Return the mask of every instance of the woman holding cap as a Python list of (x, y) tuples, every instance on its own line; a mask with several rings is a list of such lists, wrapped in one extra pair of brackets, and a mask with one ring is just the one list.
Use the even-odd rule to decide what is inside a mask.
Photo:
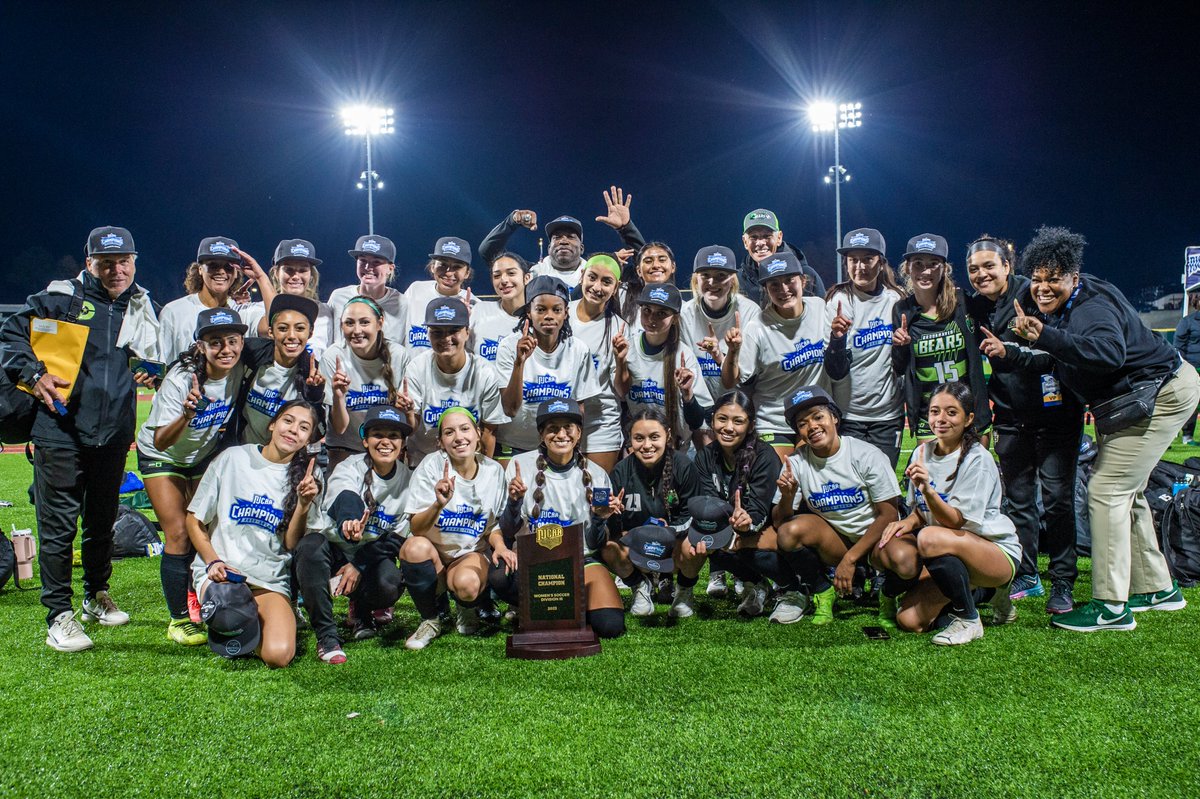
[[(968, 299), (968, 311), (981, 332), (980, 350), (988, 357), (992, 370), (987, 389), (994, 408), (995, 450), (1000, 462), (1008, 513), (1018, 530), (1023, 552), (1016, 577), (1009, 589), (1013, 600), (1045, 593), (1038, 574), (1039, 537), (1050, 560), (1051, 589), (1046, 611), (1057, 614), (1073, 609), (1072, 589), (1077, 575), (1075, 543), (1075, 483), (1084, 412), (1075, 394), (1062, 389), (1055, 374), (1055, 360), (1047, 353), (1027, 347), (1012, 328), (1017, 300), (1031, 313), (1034, 306), (1029, 296), (1029, 278), (1013, 273), (1013, 247), (1009, 242), (986, 235), (969, 245), (967, 253), (968, 276), (977, 293)], [(1038, 516), (1038, 489), (1045, 512)]]
[(616, 332), (615, 327), (622, 324), (616, 295), (620, 284), (622, 269), (616, 257), (609, 253), (595, 253), (588, 258), (582, 272), (580, 286), (580, 298), (569, 303), (569, 317), (574, 335), (590, 349), (600, 392), (583, 403), (585, 420), (584, 431), (588, 447), (588, 458), (610, 473), (619, 459), (624, 439), (619, 424), (615, 424), (621, 417), (621, 407), (613, 383), (614, 358), (612, 342)]
[(825, 369), (832, 381), (831, 392), (841, 410), (841, 432), (880, 448), (895, 468), (899, 457), (904, 418), (901, 385), (892, 366), (893, 308), (904, 296), (886, 258), (884, 236), (876, 229), (862, 228), (846, 233), (839, 251), (848, 280), (833, 287), (826, 296), (826, 312), (830, 338), (825, 360)]
[(700, 378), (700, 367), (690, 348), (682, 346), (679, 319), (682, 303), (680, 292), (673, 284), (649, 283), (644, 286), (638, 299), (640, 325), (634, 330), (632, 343), (625, 339), (625, 325), (613, 340), (615, 389), (631, 415), (647, 408), (662, 409), (673, 436), (685, 441), (691, 430), (701, 429), (712, 402), (706, 383)]
[(190, 620), (188, 607), (189, 569), (195, 554), (186, 529), (187, 506), (203, 474), (220, 447), (222, 429), (234, 410), (245, 368), (239, 363), (247, 328), (231, 309), (220, 307), (200, 311), (194, 324), (194, 346), (180, 354), (177, 362), (167, 372), (153, 400), (149, 416), (137, 435), (138, 470), (145, 482), (146, 491), (164, 534), (164, 550), (160, 566), (160, 577), (170, 619), (166, 637), (177, 643), (190, 646), (205, 643), (207, 634)]
[[(556, 525), (566, 529), (580, 525), (583, 537), (585, 594), (587, 622), (601, 639), (616, 637), (625, 632), (623, 605), (612, 576), (600, 559), (600, 552), (608, 539), (606, 520), (623, 509), (624, 494), (613, 494), (607, 473), (585, 457), (582, 445), (582, 411), (577, 401), (570, 399), (551, 399), (539, 404), (536, 415), (539, 443), (536, 451), (520, 453), (509, 462), (505, 474), (508, 484), (508, 498), (500, 523), (507, 541), (512, 541), (518, 533), (544, 525)], [(533, 490), (529, 490), (526, 480), (532, 480)]]
[[(658, 408), (648, 408), (635, 413), (629, 426), (629, 455), (622, 459), (611, 472), (612, 489), (624, 495), (622, 510), (608, 519), (608, 529), (612, 538), (646, 525), (655, 525), (672, 530), (672, 536), (686, 525), (688, 501), (700, 493), (699, 479), (690, 459), (676, 448), (666, 418)], [(654, 611), (650, 581), (635, 559), (631, 561), (629, 545), (610, 539), (601, 552), (605, 564), (633, 590), (633, 603), (629, 611), (636, 616), (650, 616)], [(701, 562), (685, 573), (681, 565), (670, 613), (674, 617), (690, 617), (694, 612), (692, 595)]]
[(433, 299), (423, 311), (431, 349), (417, 352), (407, 366), (399, 404), (414, 413), (414, 434), (409, 443), (409, 462), (414, 465), (439, 448), (437, 422), (446, 410), (453, 407), (466, 408), (480, 424), (484, 455), (494, 452), (496, 426), (509, 420), (501, 407), (500, 384), (494, 368), (485, 360), (468, 351), (469, 327), (468, 308), (461, 299), (450, 297)]
[(247, 311), (247, 306), (238, 305), (231, 299), (237, 288), (240, 274), (258, 283), (264, 302), (269, 302), (275, 292), (268, 278), (255, 259), (239, 249), (236, 241), (228, 237), (217, 236), (203, 239), (200, 243), (195, 262), (188, 267), (184, 282), (186, 295), (165, 304), (159, 314), (159, 357), (168, 365), (180, 354), (192, 348), (195, 341), (193, 334), (198, 313), (207, 308), (230, 308), (241, 313)]
[(726, 351), (722, 364), (722, 382), (727, 389), (753, 381), (753, 398), (759, 412), (758, 435), (775, 449), (781, 462), (795, 446), (794, 434), (784, 418), (784, 400), (804, 385), (828, 385), (824, 362), (829, 332), (825, 317), (825, 301), (818, 297), (803, 296), (803, 271), (795, 253), (783, 250), (759, 263), (760, 278), (768, 300), (760, 319), (746, 323), (745, 328), (736, 323), (725, 334)]
[[(778, 481), (779, 491), (773, 518), (778, 534), (778, 546), (784, 558), (812, 593), (813, 624), (822, 625), (832, 621), (835, 592), (846, 597), (852, 590), (857, 566), (866, 564), (887, 526), (898, 519), (897, 502), (900, 492), (893, 467), (884, 453), (873, 444), (838, 432), (842, 413), (830, 395), (818, 386), (806, 386), (787, 399), (786, 418), (804, 445), (788, 458)], [(787, 621), (799, 620), (807, 603), (785, 595), (780, 604), (790, 604)], [(880, 619), (885, 626), (895, 626), (895, 602), (881, 600)], [(832, 586), (826, 576), (826, 566), (836, 567)], [(801, 499), (809, 512), (798, 514), (797, 498)]]
[(348, 301), (342, 310), (340, 323), (341, 340), (328, 348), (320, 357), (320, 370), (325, 382), (325, 404), (329, 409), (329, 427), (326, 439), (330, 470), (352, 455), (364, 452), (359, 428), (369, 409), (378, 405), (394, 405), (398, 402), (401, 386), (401, 377), (405, 372), (406, 353), (401, 347), (390, 344), (384, 334), (385, 317), (382, 308), (372, 299), (356, 295)]
[(909, 481), (908, 504), (914, 510), (904, 519), (887, 525), (877, 545), (880, 562), (893, 572), (894, 587), (889, 594), (905, 591), (895, 620), (901, 628), (912, 631), (930, 630), (946, 610), (949, 623), (931, 639), (935, 645), (963, 645), (980, 638), (984, 635), (972, 588), (998, 588), (1004, 597), (1022, 553), (1014, 525), (1000, 510), (1001, 488), (997, 466), (974, 426), (975, 401), (965, 383), (951, 382), (935, 386), (929, 400), (928, 424), (935, 439), (918, 444), (905, 474)]
[(500, 341), (518, 327), (518, 313), (524, 302), (524, 288), (531, 278), (530, 272), (531, 266), (522, 256), (511, 252), (502, 252), (492, 260), (491, 277), (494, 292), (499, 298), (495, 301), (478, 301), (471, 315), (471, 352), (492, 364), (496, 359)]
[(518, 453), (532, 450), (539, 446), (539, 437), (534, 430), (539, 403), (552, 399), (571, 399), (581, 403), (598, 395), (600, 388), (591, 352), (583, 342), (573, 337), (569, 316), (569, 295), (566, 285), (556, 277), (538, 275), (525, 288), (526, 304), (520, 312), (518, 330), (502, 340), (495, 367), (500, 380), (503, 412), (512, 420), (498, 427), (496, 458), (503, 464)]
[(410, 315), (406, 332), (405, 345), (410, 351), (430, 348), (428, 327), (418, 321), (420, 313), (435, 299), (453, 297), (463, 300), (469, 308), (474, 304), (468, 285), (473, 275), (471, 264), (471, 249), (469, 243), (458, 237), (438, 238), (425, 269), (433, 279), (412, 282), (405, 292)]
[(329, 304), (338, 316), (346, 304), (355, 296), (369, 297), (384, 311), (384, 336), (399, 348), (404, 347), (409, 305), (406, 295), (389, 285), (394, 279), (396, 268), (395, 261), (396, 251), (394, 243), (384, 236), (365, 235), (358, 238), (355, 248), (347, 252), (355, 258), (357, 284), (336, 289), (330, 294)]
[[(296, 573), (302, 597), (318, 642), (317, 655), (321, 661), (335, 665), (347, 662), (333, 614), (333, 595), (350, 598), (348, 622), (357, 641), (375, 636), (405, 587), (396, 562), (402, 536), (406, 534), (404, 514), (411, 473), (403, 461), (405, 439), (412, 430), (404, 414), (391, 405), (376, 405), (366, 413), (358, 431), (365, 453), (332, 467), (322, 501), (310, 509), (307, 532), (296, 546)], [(337, 584), (331, 590), (331, 576)]]
[(1143, 492), (1150, 473), (1198, 403), (1200, 378), (1161, 337), (1149, 330), (1116, 287), (1081, 272), (1084, 238), (1064, 228), (1043, 227), (1022, 253), (1023, 268), (1031, 277), (1031, 293), (1041, 318), (1016, 310), (1015, 330), (1022, 340), (1054, 357), (1061, 384), (1088, 404), (1096, 422), (1098, 454), (1089, 484), (1089, 514), (1092, 536), (1093, 600), (1050, 621), (1053, 626), (1076, 631), (1129, 630), (1136, 626), (1132, 613), (1150, 610), (1171, 611), (1187, 605), (1159, 550), (1157, 534)]
[(973, 411), (978, 429), (986, 431), (992, 421), (983, 366), (975, 331), (968, 316), (964, 295), (954, 284), (946, 239), (936, 234), (921, 234), (910, 239), (900, 269), (911, 294), (893, 306), (892, 358), (894, 371), (901, 378), (909, 428), (918, 439), (928, 439), (932, 434), (927, 424), (929, 396), (935, 387), (944, 383), (961, 381), (967, 384), (976, 402)]
[[(320, 300), (318, 265), (323, 262), (315, 256), (315, 247), (305, 239), (282, 240), (276, 247), (269, 275), (274, 292), (306, 297), (318, 303), (318, 310), (308, 348), (319, 358), (326, 347), (336, 340), (337, 319), (332, 307)], [(269, 335), (265, 309), (270, 306), (270, 299), (265, 297), (263, 301), (251, 303), (240, 309), (240, 313), (254, 335), (264, 337)]]
[(465, 407), (449, 407), (437, 419), (438, 450), (421, 461), (414, 475), (405, 506), (411, 534), (400, 551), (401, 567), (411, 595), (421, 617), (421, 623), (405, 644), (408, 649), (422, 649), (441, 634), (437, 596), (448, 589), (455, 596), (458, 607), (457, 632), (470, 635), (478, 629), (477, 606), (488, 590), (490, 568), (501, 569), (514, 575), (517, 567), (515, 552), (509, 549), (497, 525), (506, 502), (504, 468), (483, 453), (482, 430), (474, 413)]
[[(203, 608), (208, 588), (215, 583), (243, 582), (251, 589), (261, 627), (261, 641), (256, 653), (272, 668), (286, 667), (295, 656), (296, 618), (290, 603), (289, 560), (305, 529), (306, 516), (321, 490), (306, 446), (317, 436), (318, 407), (300, 399), (284, 403), (269, 424), (269, 439), (263, 447), (247, 444), (222, 451), (201, 479), (188, 508), (187, 531), (197, 555), (191, 571)], [(239, 637), (229, 640), (210, 627), (209, 646), (229, 658), (244, 653)], [(211, 616), (211, 605), (203, 613)]]

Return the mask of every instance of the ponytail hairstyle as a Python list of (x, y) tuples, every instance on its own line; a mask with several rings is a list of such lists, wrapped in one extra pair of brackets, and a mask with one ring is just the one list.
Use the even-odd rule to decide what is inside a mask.
[(640, 421), (649, 421), (661, 425), (666, 433), (665, 439), (666, 443), (661, 463), (662, 471), (654, 496), (662, 502), (666, 510), (666, 516), (669, 520), (672, 510), (680, 503), (673, 482), (673, 460), (676, 449), (676, 443), (674, 434), (668, 423), (664, 414), (656, 408), (645, 408), (634, 414), (630, 421), (626, 436), (627, 441), (632, 433), (633, 425)]
[(191, 295), (198, 293), (203, 288), (203, 279), (200, 273), (200, 266), (198, 262), (192, 262), (186, 269), (183, 285), (185, 289), (186, 294)]
[[(286, 475), (286, 490), (284, 502), (283, 517), (276, 529), (276, 534), (282, 538), (285, 534), (297, 506), (297, 487), (304, 478), (310, 460), (315, 457), (306, 445), (295, 453), (288, 465)], [(310, 434), (309, 443), (320, 436), (321, 417), (316, 406), (304, 399), (293, 399), (283, 404), (272, 419), (273, 424), (287, 411), (300, 406), (310, 411), (313, 418), (313, 426)]]
[(202, 386), (208, 379), (208, 363), (205, 351), (200, 341), (195, 341), (191, 347), (183, 351), (177, 356), (176, 361), (182, 368), (195, 374)]
[[(930, 400), (941, 394), (948, 394), (958, 403), (965, 414), (973, 414), (975, 405), (975, 399), (972, 392), (965, 383), (957, 382), (942, 383), (935, 387), (930, 396)], [(948, 484), (952, 485), (956, 479), (963, 462), (971, 449), (977, 444), (981, 444), (981, 436), (976, 428), (974, 420), (964, 428), (963, 435), (959, 450), (960, 453), (953, 472), (947, 479)]]
[[(884, 255), (880, 255), (880, 271), (877, 279), (885, 288), (893, 290), (903, 299), (909, 293), (897, 281), (895, 273), (890, 263)], [(834, 295), (840, 293), (849, 293), (853, 282), (848, 278), (828, 289), (825, 296), (827, 302), (833, 299)], [(842, 255), (841, 259), (843, 268), (843, 274), (848, 274), (847, 256)]]
[[(957, 307), (956, 285), (953, 278), (953, 265), (946, 259), (943, 266), (941, 282), (935, 303), (935, 307), (938, 322), (945, 322), (953, 316)], [(905, 282), (905, 288), (910, 295), (915, 293), (907, 258), (900, 264), (900, 270)]]
[[(548, 465), (548, 451), (544, 442), (539, 442), (536, 464), (537, 471), (535, 477), (534, 504), (530, 514), (530, 521), (533, 522), (539, 518), (542, 510), (541, 505), (544, 500), (545, 471)], [(581, 444), (576, 444), (569, 467), (578, 467), (582, 473), (582, 483), (584, 488), (586, 503), (590, 507), (593, 499), (592, 484), (592, 476), (587, 466), (586, 454)], [(582, 428), (580, 424), (581, 436), (582, 442)]]
[[(751, 472), (757, 457), (756, 407), (750, 395), (739, 389), (733, 389), (721, 395), (713, 407), (713, 416), (725, 405), (736, 405), (742, 407), (746, 412), (749, 422), (743, 442), (736, 452), (733, 479), (730, 487), (728, 499), (732, 500), (734, 493), (739, 490), (745, 493), (749, 487)], [(711, 446), (720, 446), (714, 442)]]
[(367, 306), (376, 316), (380, 323), (380, 327), (375, 342), (375, 357), (380, 360), (381, 375), (387, 388), (387, 398), (384, 404), (394, 404), (398, 392), (390, 354), (390, 346), (384, 333), (385, 316), (383, 310), (374, 299), (361, 295), (357, 295), (348, 300), (343, 310), (343, 316), (352, 303), (360, 303)]
[(976, 252), (981, 250), (995, 252), (1003, 263), (1009, 267), (1011, 273), (1015, 274), (1017, 261), (1015, 246), (1012, 241), (984, 233), (968, 245), (967, 252), (967, 259)]
[[(680, 321), (679, 314), (672, 314), (671, 326), (662, 352), (663, 362), (663, 379), (665, 414), (669, 437), (674, 445), (680, 418), (680, 392), (674, 376), (680, 347)], [(703, 379), (703, 375), (697, 375), (697, 379)]]

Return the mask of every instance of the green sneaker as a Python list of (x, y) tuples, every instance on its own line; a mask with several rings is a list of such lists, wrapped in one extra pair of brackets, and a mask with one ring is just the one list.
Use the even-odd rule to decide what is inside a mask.
[(1131, 612), (1140, 612), (1149, 610), (1168, 611), (1180, 610), (1186, 607), (1187, 603), (1182, 594), (1177, 582), (1173, 581), (1171, 588), (1153, 593), (1146, 593), (1132, 594), (1129, 598), (1128, 607)]
[(813, 594), (812, 599), (813, 617), (811, 623), (815, 625), (824, 625), (833, 622), (833, 606), (836, 594), (835, 593), (835, 588), (831, 587), (822, 592)]
[(1114, 603), (1120, 609), (1113, 611), (1108, 603), (1094, 599), (1069, 612), (1057, 616), (1051, 620), (1051, 626), (1079, 632), (1088, 632), (1106, 630), (1134, 630), (1137, 625), (1132, 613), (1127, 605)]
[(186, 646), (197, 646), (207, 643), (207, 633), (201, 626), (194, 623), (188, 618), (182, 619), (173, 619), (168, 626), (167, 638), (179, 644)]
[(878, 622), (881, 627), (894, 631), (899, 629), (896, 621), (897, 607), (896, 597), (890, 597), (880, 594), (879, 599)]

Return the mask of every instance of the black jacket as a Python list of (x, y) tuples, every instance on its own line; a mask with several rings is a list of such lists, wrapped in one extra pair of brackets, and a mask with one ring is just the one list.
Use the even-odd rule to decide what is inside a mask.
[[(740, 291), (748, 297), (757, 302), (761, 303), (763, 294), (758, 265), (747, 252), (740, 264), (737, 273)], [(803, 272), (810, 280), (812, 284), (806, 292), (806, 296), (825, 297), (826, 289), (820, 276), (808, 263), (803, 253), (799, 248), (784, 242), (778, 251), (789, 250), (795, 254), (801, 265)]]
[[(485, 264), (489, 265), (498, 255), (506, 250), (508, 239), (517, 231), (525, 227), (514, 222), (510, 213), (491, 231), (479, 245), (479, 253)], [(623, 244), (636, 250), (645, 244), (644, 238), (631, 219), (628, 224), (617, 230)]]
[[(39, 403), (31, 437), (34, 445), (76, 449), (80, 447), (128, 447), (134, 439), (136, 418), (136, 389), (128, 359), (135, 354), (126, 348), (117, 348), (116, 344), (131, 297), (142, 289), (135, 284), (114, 300), (96, 277), (85, 271), (82, 276), (84, 309), (76, 321), (89, 329), (80, 371), (67, 403), (68, 413), (63, 417)], [(73, 299), (70, 295), (43, 291), (29, 297), (24, 307), (6, 320), (0, 331), (0, 343), (3, 347), (3, 367), (13, 382), (31, 385), (42, 368), (30, 347), (30, 325), (33, 318), (66, 319)]]
[(701, 494), (700, 482), (691, 460), (681, 452), (676, 451), (672, 460), (672, 485), (677, 496), (677, 500), (668, 519), (665, 505), (655, 493), (662, 475), (662, 464), (655, 470), (648, 470), (635, 455), (628, 455), (615, 466), (610, 476), (613, 494), (625, 490), (625, 511), (609, 518), (608, 525), (611, 533), (616, 535), (649, 523), (651, 518), (666, 521), (669, 526), (681, 526), (688, 517), (688, 501), (694, 496)]
[(1180, 366), (1180, 355), (1158, 334), (1147, 327), (1121, 292), (1114, 286), (1091, 275), (1081, 274), (1077, 296), (1047, 318), (1036, 346), (1052, 355), (1057, 361), (1056, 372), (1060, 381), (1083, 401), (1092, 404), (1130, 392), (1133, 382), (1165, 379)]
[[(755, 440), (755, 457), (750, 470), (747, 490), (742, 493), (741, 500), (742, 506), (751, 516), (753, 533), (761, 531), (769, 521), (782, 465), (773, 448), (760, 440)], [(693, 465), (699, 477), (701, 495), (718, 497), (733, 504), (738, 482), (737, 476), (725, 464), (720, 445), (714, 441), (697, 452)]]

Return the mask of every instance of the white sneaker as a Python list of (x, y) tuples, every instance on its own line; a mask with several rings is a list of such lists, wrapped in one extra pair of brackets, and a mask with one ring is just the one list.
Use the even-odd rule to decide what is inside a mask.
[(94, 597), (84, 599), (82, 607), (82, 620), (86, 622), (96, 621), (105, 626), (119, 626), (127, 624), (130, 620), (129, 615), (118, 608), (107, 591), (99, 591)]
[(480, 623), (477, 608), (458, 605), (457, 612), (456, 631), (461, 635), (474, 635), (478, 633), (480, 629)]
[(769, 618), (770, 623), (791, 624), (801, 621), (809, 605), (809, 598), (799, 591), (787, 591), (780, 596)]
[(652, 600), (652, 587), (649, 580), (644, 578), (636, 587), (633, 594), (633, 601), (630, 610), (631, 615), (642, 617), (646, 617), (651, 615), (655, 612), (654, 604)]
[(706, 590), (707, 596), (714, 598), (722, 598), (728, 595), (728, 588), (726, 582), (726, 572), (722, 571), (712, 571), (710, 575)]
[(405, 641), (405, 648), (412, 650), (419, 650), (424, 648), (441, 634), (441, 625), (437, 619), (427, 619), (422, 621), (414, 633)]
[(676, 618), (688, 618), (693, 616), (695, 612), (694, 599), (694, 586), (685, 588), (681, 586), (676, 585), (671, 606), (668, 612), (668, 616)]
[(746, 584), (741, 579), (735, 578), (733, 584), (733, 589), (735, 597), (739, 599), (745, 598), (744, 597), (746, 589)]
[(762, 614), (767, 596), (767, 588), (764, 582), (745, 584), (745, 597), (738, 607), (738, 613), (744, 616), (756, 617)]
[(974, 619), (968, 620), (952, 615), (952, 621), (948, 626), (933, 636), (932, 643), (941, 646), (952, 646), (966, 644), (983, 637), (984, 631), (981, 620), (978, 616)]
[(996, 589), (996, 595), (991, 599), (993, 625), (1002, 625), (1009, 624), (1015, 621), (1017, 617), (1017, 610), (1014, 603), (1009, 595), (1009, 586), (1005, 585)]
[(614, 583), (618, 590), (629, 590), (629, 586), (618, 576), (614, 576)]
[(75, 617), (73, 611), (62, 611), (49, 627), (45, 643), (49, 646), (59, 651), (66, 652), (76, 652), (91, 648), (93, 643), (89, 636), (85, 633), (80, 623)]

